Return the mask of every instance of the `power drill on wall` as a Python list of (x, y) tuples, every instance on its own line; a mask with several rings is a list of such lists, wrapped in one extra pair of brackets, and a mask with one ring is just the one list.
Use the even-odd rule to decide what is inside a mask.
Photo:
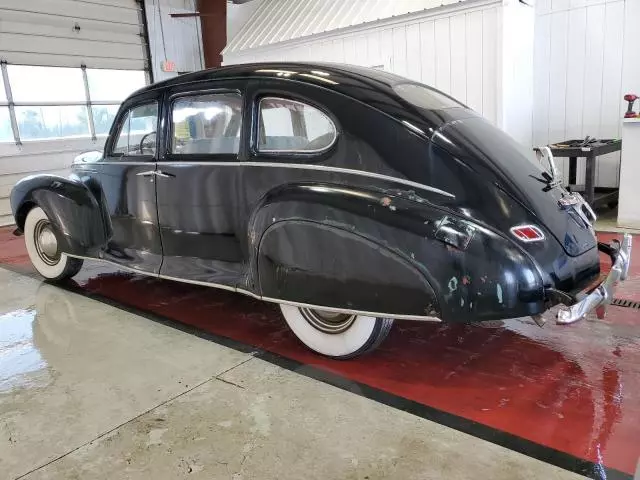
[(628, 107), (627, 112), (626, 112), (624, 117), (627, 118), (634, 118), (638, 116), (638, 115), (633, 109), (634, 102), (638, 99), (638, 96), (634, 94), (627, 94), (624, 96), (624, 100), (628, 102)]

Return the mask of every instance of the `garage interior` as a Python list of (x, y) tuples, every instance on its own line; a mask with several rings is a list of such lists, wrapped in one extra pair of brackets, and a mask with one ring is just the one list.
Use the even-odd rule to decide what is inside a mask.
[[(333, 479), (553, 478), (640, 479), (640, 258), (632, 256), (628, 279), (620, 284), (603, 320), (592, 313), (573, 326), (558, 326), (550, 312), (542, 329), (529, 317), (488, 324), (440, 324), (400, 321), (383, 344), (373, 353), (347, 361), (332, 360), (310, 352), (291, 333), (275, 306), (236, 293), (142, 276), (106, 263), (88, 262), (74, 279), (58, 286), (42, 280), (31, 264), (23, 237), (16, 236), (9, 200), (12, 187), (25, 176), (43, 173), (67, 176), (73, 158), (85, 151), (102, 149), (121, 101), (142, 86), (206, 68), (265, 61), (316, 61), (354, 64), (395, 73), (442, 90), (474, 109), (529, 149), (587, 138), (621, 141), (617, 149), (594, 158), (592, 195), (598, 219), (595, 225), (598, 240), (607, 243), (626, 231), (639, 240), (640, 118), (625, 118), (627, 93), (640, 93), (640, 45), (635, 31), (640, 23), (640, 0), (106, 0), (0, 0), (0, 359), (0, 479), (126, 478)], [(555, 157), (565, 183), (589, 196), (588, 159)], [(601, 254), (602, 276), (609, 272), (610, 260)]]

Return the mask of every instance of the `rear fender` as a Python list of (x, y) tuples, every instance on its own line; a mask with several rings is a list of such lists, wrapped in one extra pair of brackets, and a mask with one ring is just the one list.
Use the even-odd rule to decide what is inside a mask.
[[(369, 312), (388, 313), (405, 316), (423, 316), (438, 317), (440, 312), (435, 292), (431, 286), (428, 271), (410, 255), (406, 231), (413, 226), (423, 230), (427, 227), (423, 222), (407, 222), (407, 218), (396, 214), (396, 205), (392, 205), (392, 197), (381, 191), (350, 186), (327, 184), (295, 184), (275, 189), (266, 196), (254, 211), (249, 224), (249, 250), (253, 254), (247, 288), (257, 291), (266, 297), (300, 303)], [(398, 207), (407, 201), (393, 197)]]
[(105, 219), (103, 209), (90, 189), (76, 177), (67, 178), (51, 175), (37, 175), (24, 178), (15, 185), (11, 192), (10, 201), (12, 210), (18, 229), (22, 230), (29, 210), (35, 206), (41, 207), (50, 220), (62, 251), (71, 254), (87, 256), (92, 256), (107, 243), (111, 231), (109, 223)]
[[(249, 227), (249, 252), (254, 252), (246, 289), (261, 291), (263, 296), (302, 303), (355, 310), (374, 311), (409, 316), (435, 316), (447, 321), (465, 322), (520, 317), (539, 313), (544, 310), (543, 282), (534, 261), (514, 242), (499, 232), (477, 225), (429, 203), (412, 192), (386, 191), (342, 185), (319, 184), (307, 185), (298, 184), (285, 186), (269, 193), (254, 212)], [(447, 224), (450, 230), (459, 222), (471, 226), (474, 233), (464, 246), (438, 232), (446, 218), (458, 220)]]
[(439, 310), (435, 294), (428, 281), (411, 261), (367, 238), (331, 225), (307, 221), (290, 220), (274, 223), (262, 236), (257, 259), (261, 294), (266, 297), (304, 304), (323, 306), (348, 310), (411, 316), (439, 316)]

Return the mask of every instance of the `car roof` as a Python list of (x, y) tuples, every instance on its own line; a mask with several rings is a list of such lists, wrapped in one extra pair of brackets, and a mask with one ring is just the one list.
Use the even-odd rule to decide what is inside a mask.
[(302, 62), (262, 62), (258, 63), (239, 64), (204, 70), (181, 75), (149, 85), (137, 91), (134, 95), (169, 87), (210, 80), (275, 78), (283, 80), (293, 80), (311, 85), (323, 87), (365, 102), (380, 100), (380, 95), (397, 97), (392, 88), (395, 84), (413, 81), (400, 76), (372, 68), (344, 64), (317, 62), (310, 63)]

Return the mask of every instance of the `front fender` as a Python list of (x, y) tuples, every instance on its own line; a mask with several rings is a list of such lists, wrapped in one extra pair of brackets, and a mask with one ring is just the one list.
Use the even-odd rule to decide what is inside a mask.
[(96, 250), (105, 246), (110, 235), (110, 226), (105, 220), (101, 206), (93, 194), (86, 185), (77, 179), (50, 175), (37, 175), (27, 177), (18, 182), (11, 191), (10, 200), (13, 215), (19, 230), (23, 229), (28, 211), (35, 206), (41, 207), (50, 220), (62, 251), (66, 253), (87, 256), (92, 256)]

